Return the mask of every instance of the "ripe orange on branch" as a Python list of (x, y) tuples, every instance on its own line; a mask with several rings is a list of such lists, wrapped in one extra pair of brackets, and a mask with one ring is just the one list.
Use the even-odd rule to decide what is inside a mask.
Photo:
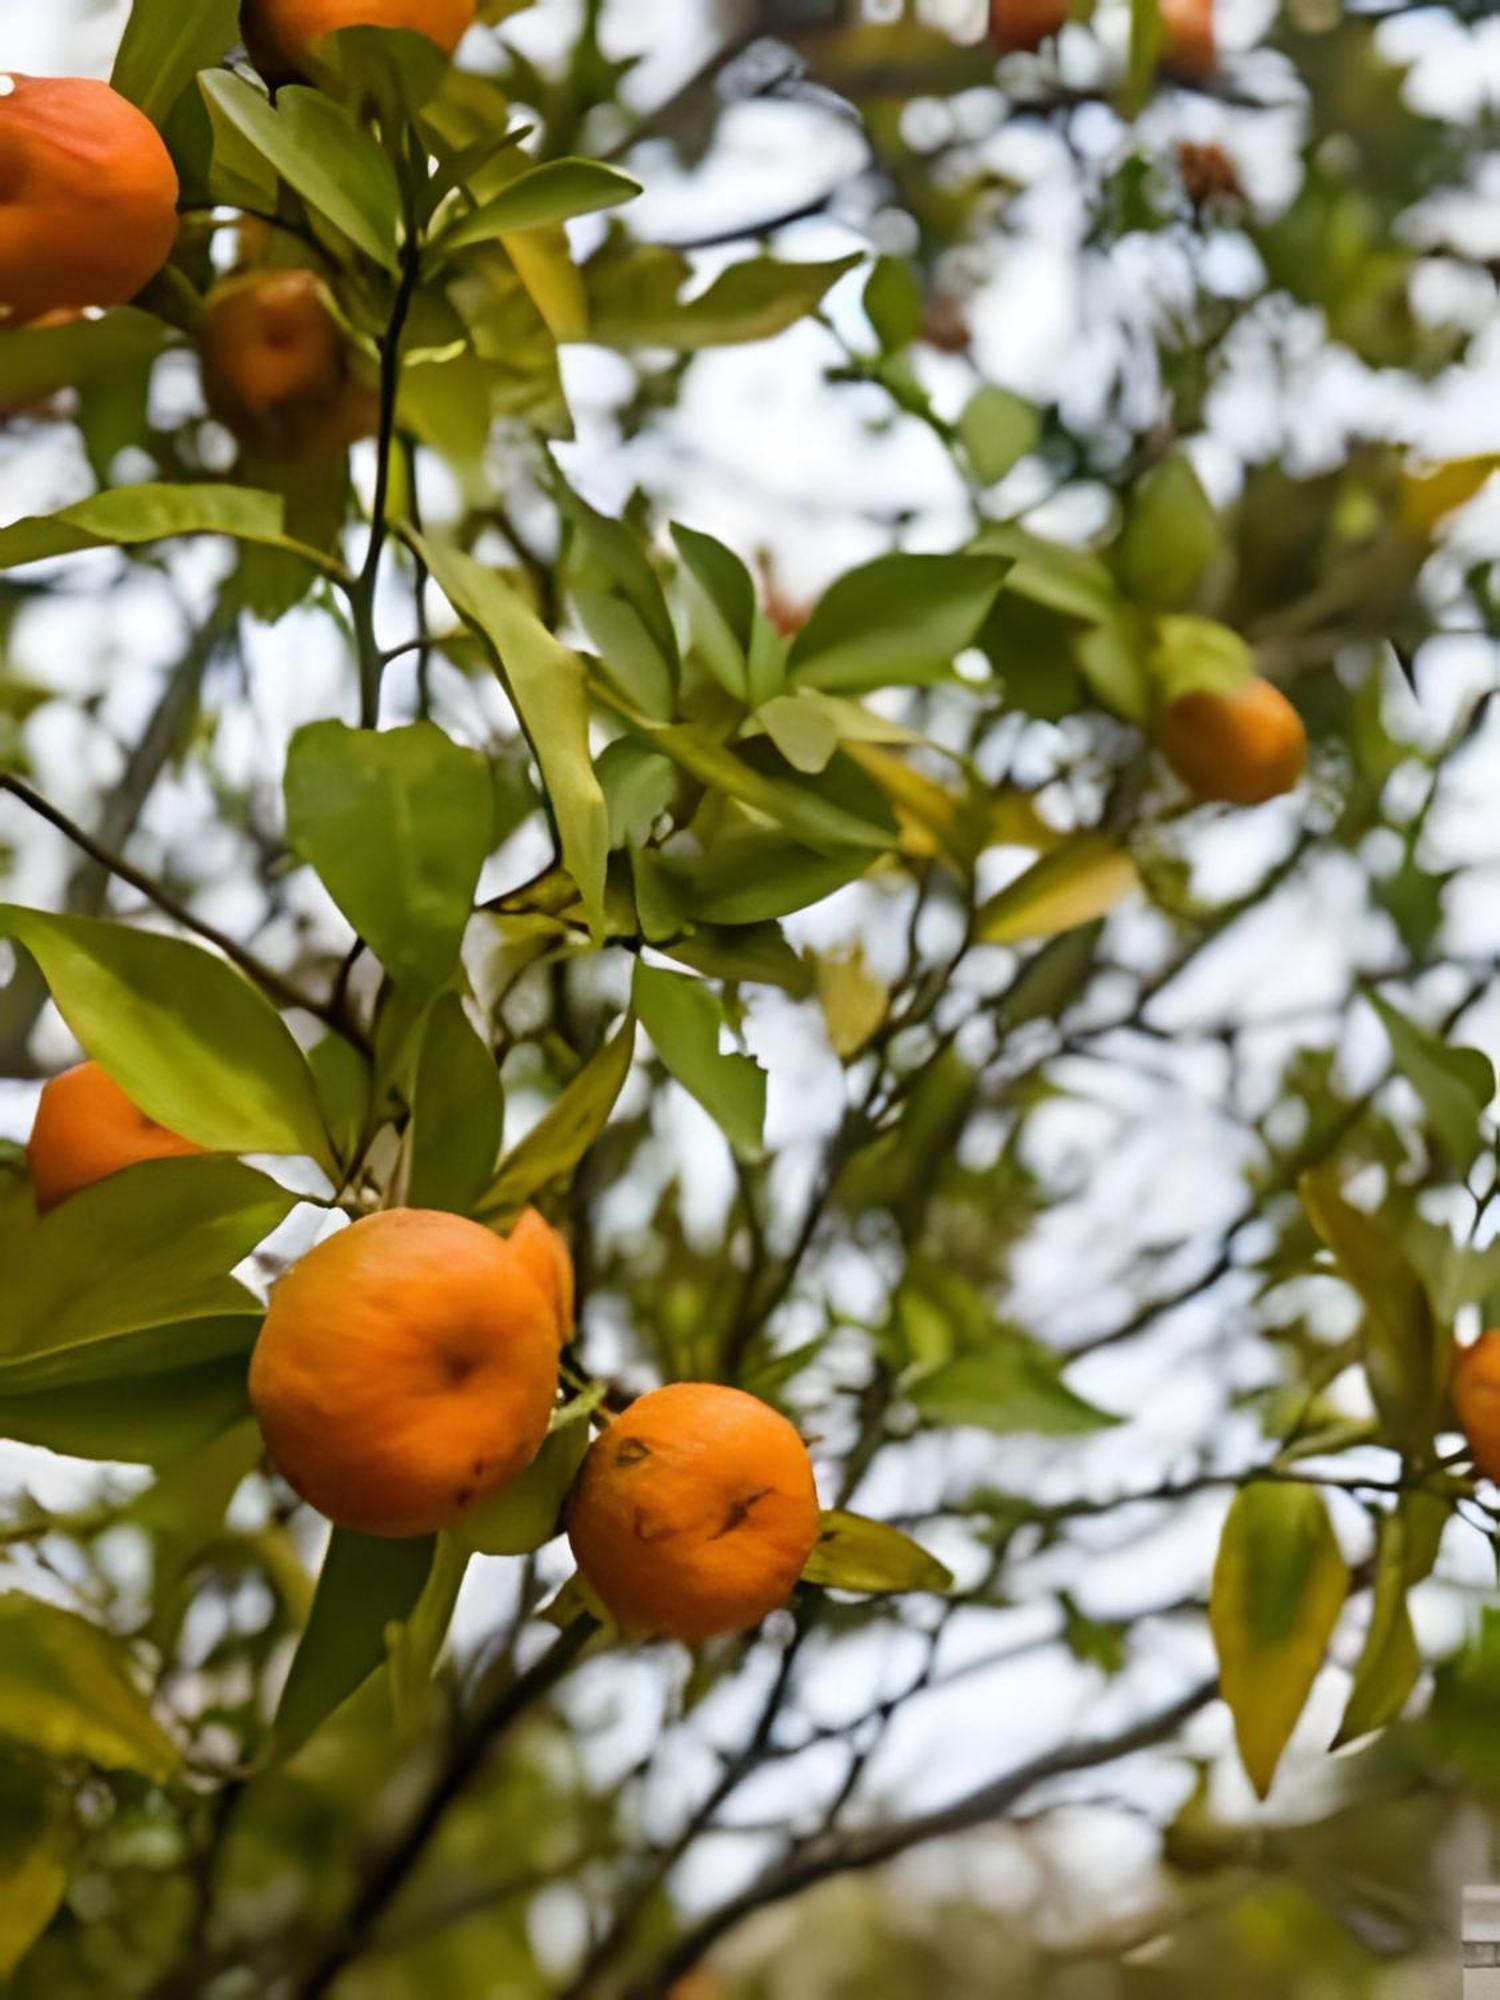
[(353, 27), (404, 29), (422, 34), (452, 55), (477, 15), (476, 0), (244, 0), (241, 12), (242, 30), (253, 60), (270, 82), (279, 83), (301, 73), (319, 41), (336, 31)]
[(1035, 52), (1048, 39), (1058, 34), (1066, 23), (1070, 12), (1069, 0), (990, 0), (990, 37), (992, 45), (1002, 53)]
[(697, 1642), (752, 1627), (788, 1600), (819, 1537), (820, 1511), (811, 1464), (803, 1440), (787, 1419), (758, 1399), (735, 1388), (681, 1382), (644, 1395), (615, 1420), (590, 1449), (570, 1499), (566, 1524), (579, 1569), (617, 1622), (628, 1633)]
[(322, 280), (311, 270), (298, 268), (249, 272), (226, 280), (209, 297), (198, 333), (205, 394), (211, 410), (244, 445), (273, 459), (298, 460), (338, 453), (376, 428), (377, 410), (374, 392), (358, 374), (353, 345), (333, 314)]
[(1490, 1330), (1457, 1356), (1452, 1379), (1452, 1399), (1459, 1420), (1479, 1471), (1490, 1480), (1500, 1479), (1500, 1331)]
[(1155, 722), (1156, 741), (1175, 773), (1199, 798), (1241, 805), (1256, 805), (1295, 788), (1305, 771), (1307, 748), (1305, 728), (1293, 704), (1271, 683), (1256, 676), (1228, 693), (1204, 689), (1183, 694), (1162, 707)]
[(534, 1253), (465, 1218), (445, 1212), (395, 1209), (368, 1216), (314, 1248), (278, 1283), (251, 1363), (250, 1394), (273, 1461), (298, 1494), (338, 1525), (381, 1537), (419, 1535), (446, 1527), (528, 1467), (545, 1438), (556, 1396), (561, 1323), (557, 1297), (538, 1279)]
[(155, 127), (136, 106), (102, 82), (76, 78), (48, 79), (0, 73), (0, 320), (17, 325), (54, 312), (125, 304), (155, 276), (170, 256), (177, 234), (178, 179), (171, 157)]
[(43, 1088), (27, 1148), (28, 1165), (38, 1208), (44, 1214), (84, 1188), (143, 1161), (196, 1155), (203, 1149), (162, 1126), (138, 1108), (101, 1065), (90, 1060), (53, 1078)]

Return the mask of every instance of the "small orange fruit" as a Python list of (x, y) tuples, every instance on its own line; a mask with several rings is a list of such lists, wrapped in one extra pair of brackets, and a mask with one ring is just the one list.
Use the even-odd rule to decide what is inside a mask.
[(819, 1506), (810, 1459), (796, 1428), (768, 1405), (736, 1388), (681, 1382), (644, 1395), (610, 1424), (588, 1453), (568, 1505), (567, 1532), (581, 1571), (622, 1629), (643, 1636), (672, 1637), (692, 1643), (750, 1628), (788, 1600), (819, 1537)]
[(417, 1535), (442, 1529), (527, 1468), (545, 1439), (558, 1388), (559, 1306), (534, 1274), (534, 1257), (475, 1222), (443, 1211), (388, 1210), (366, 1217), (313, 1248), (277, 1285), (250, 1365), (250, 1395), (273, 1461), (300, 1496), (339, 1525), (379, 1537)]
[(527, 1209), (516, 1222), (508, 1239), (509, 1246), (526, 1267), (553, 1305), (560, 1343), (565, 1344), (573, 1338), (575, 1315), (575, 1273), (571, 1257), (562, 1237), (535, 1209)]
[(1215, 32), (1213, 0), (1160, 0), (1160, 16), (1164, 37), (1163, 65), (1186, 80), (1203, 82), (1213, 75), (1218, 61)]
[(1295, 708), (1273, 683), (1254, 677), (1230, 694), (1200, 689), (1175, 698), (1157, 714), (1155, 738), (1173, 770), (1199, 798), (1241, 805), (1256, 805), (1295, 788), (1305, 771), (1307, 750), (1305, 727)]
[(1459, 1352), (1455, 1362), (1452, 1380), (1452, 1399), (1461, 1426), (1480, 1472), (1491, 1481), (1500, 1479), (1500, 1330), (1485, 1331), (1473, 1345)]
[(330, 308), (325, 289), (314, 271), (299, 268), (255, 271), (225, 280), (209, 297), (198, 332), (205, 396), (212, 411), (246, 447), (272, 458), (293, 461), (338, 453), (375, 428), (377, 413), (374, 394), (355, 371), (354, 349)]
[(353, 27), (404, 29), (423, 34), (451, 56), (477, 15), (477, 0), (242, 0), (241, 28), (254, 62), (271, 83), (280, 83), (301, 72), (317, 43), (332, 32)]
[(0, 96), (0, 319), (15, 325), (53, 312), (125, 304), (156, 275), (170, 256), (178, 231), (176, 168), (156, 128), (139, 109), (104, 83), (78, 78), (45, 79), (0, 72), (8, 92)]
[(82, 1189), (143, 1161), (196, 1155), (203, 1149), (165, 1128), (141, 1111), (99, 1063), (88, 1061), (52, 1078), (42, 1091), (27, 1148), (28, 1165), (39, 1212), (46, 1213)]
[(1067, 21), (1070, 10), (1069, 0), (990, 0), (990, 37), (992, 45), (1002, 53), (1035, 52), (1048, 39), (1058, 34)]

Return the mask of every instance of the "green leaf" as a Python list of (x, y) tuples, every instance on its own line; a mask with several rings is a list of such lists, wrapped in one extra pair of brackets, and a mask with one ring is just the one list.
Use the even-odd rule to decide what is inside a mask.
[(789, 657), (789, 676), (804, 685), (833, 691), (858, 692), (892, 685), (929, 683), (947, 676), (957, 655), (975, 641), (1011, 566), (1005, 557), (899, 554), (880, 558), (843, 576), (830, 588), (794, 640)]
[(706, 1109), (738, 1153), (756, 1155), (762, 1147), (766, 1097), (766, 1073), (747, 1055), (720, 1052), (720, 1038), (728, 1024), (721, 1001), (705, 981), (651, 967), (637, 960), (633, 992), (635, 1010), (666, 1068)]
[(602, 253), (584, 268), (590, 299), (591, 337), (602, 345), (622, 348), (659, 347), (684, 351), (763, 340), (781, 332), (816, 310), (835, 283), (862, 260), (857, 254), (831, 262), (794, 264), (763, 257), (746, 260), (723, 271), (706, 290), (687, 301), (679, 298), (694, 273), (688, 260), (675, 251), (654, 246)]
[(976, 917), (975, 938), (986, 944), (1009, 944), (1058, 935), (1096, 921), (1127, 896), (1139, 891), (1140, 879), (1131, 857), (1103, 835), (1087, 832), (1069, 837), (1062, 845), (1041, 857), (982, 906)]
[(9, 328), (0, 344), (0, 404), (19, 409), (68, 388), (82, 389), (98, 381), (113, 381), (146, 370), (172, 340), (172, 329), (149, 313), (124, 306), (95, 318), (82, 318), (59, 325)]
[(1244, 1767), (1259, 1797), (1268, 1796), (1279, 1761), (1309, 1695), (1348, 1592), (1349, 1576), (1318, 1489), (1301, 1484), (1256, 1482), (1238, 1493), (1226, 1518), (1213, 1578), (1209, 1615), (1220, 1666), (1221, 1691), (1231, 1711)]
[(180, 0), (133, 0), (111, 76), (112, 87), (135, 104), (159, 126), (195, 74), (220, 62), (239, 37), (238, 0), (198, 0), (186, 8)]
[(1367, 1310), (1362, 1335), (1366, 1371), (1385, 1434), (1393, 1446), (1418, 1458), (1430, 1451), (1446, 1397), (1452, 1350), (1452, 1330), (1435, 1322), (1425, 1289), (1393, 1231), (1344, 1200), (1335, 1168), (1327, 1165), (1303, 1175), (1297, 1185), (1300, 1198), (1317, 1235), (1332, 1253), (1342, 1275), (1361, 1297)]
[(1160, 461), (1140, 478), (1130, 496), (1125, 522), (1114, 554), (1124, 588), (1138, 603), (1161, 609), (1179, 608), (1190, 602), (1203, 575), (1222, 545), (1221, 524), (1189, 460), (1179, 452)]
[(674, 522), (671, 532), (683, 563), (694, 636), (699, 653), (721, 684), (738, 700), (748, 699), (748, 663), (755, 625), (755, 587), (749, 572), (735, 554), (712, 537)]
[(53, 1773), (31, 1758), (0, 1758), (0, 1880), (5, 1886), (0, 1902), (0, 1980), (8, 1980), (59, 1909), (68, 1884), (79, 1835), (70, 1815), (68, 1795)]
[(601, 1047), (527, 1136), (509, 1153), (475, 1213), (483, 1220), (503, 1220), (521, 1210), (534, 1196), (555, 1181), (569, 1175), (603, 1131), (630, 1070), (634, 1054), (636, 1021), (631, 1013), (615, 1037)]
[(876, 857), (867, 849), (846, 849), (823, 855), (779, 833), (749, 830), (715, 844), (683, 868), (683, 880), (693, 915), (707, 923), (729, 926), (756, 925), (807, 909), (868, 872)]
[(412, 1615), (433, 1567), (437, 1538), (383, 1539), (335, 1527), (319, 1578), (308, 1623), (300, 1641), (277, 1711), (271, 1735), (271, 1756), (278, 1762), (293, 1755), (331, 1714), (386, 1660), (386, 1629)]
[(621, 694), (649, 721), (670, 721), (676, 709), (675, 669), (656, 646), (637, 609), (625, 598), (605, 590), (574, 587), (572, 601), (584, 629), (601, 656), (602, 665)]
[(77, 1759), (108, 1769), (130, 1771), (161, 1783), (175, 1775), (181, 1759), (175, 1745), (157, 1724), (130, 1671), (124, 1649), (115, 1638), (80, 1616), (15, 1591), (0, 1596), (0, 1734), (37, 1754), (60, 1762)]
[(496, 239), (514, 231), (524, 231), (621, 205), (641, 194), (640, 185), (626, 174), (599, 161), (579, 158), (562, 158), (537, 165), (518, 175), (496, 196), (477, 207), (441, 233), (436, 247), (443, 253)]
[[(260, 1324), (259, 1314), (205, 1321), (185, 1321), (162, 1330), (184, 1357), (202, 1348), (202, 1358), (178, 1367), (147, 1368), (146, 1360), (161, 1361), (167, 1348), (163, 1339), (126, 1337), (90, 1343), (86, 1348), (0, 1364), (0, 1437), (82, 1459), (163, 1467), (175, 1465), (250, 1416), (246, 1364)], [(96, 1379), (71, 1380), (79, 1353), (87, 1356)], [(45, 1382), (49, 1372), (61, 1378), (54, 1386)]]
[(166, 1128), (215, 1152), (309, 1155), (326, 1166), (332, 1161), (312, 1078), (302, 1053), (278, 1014), (249, 981), (223, 959), (177, 938), (94, 918), (62, 916), (0, 904), (0, 934), (24, 946), (38, 962), (57, 1008), (86, 1050), (106, 1068), (135, 1104)]
[(403, 1737), (415, 1734), (423, 1718), (424, 1703), (456, 1609), (472, 1551), (454, 1532), (442, 1532), (436, 1538), (435, 1554), (426, 1581), (409, 1618), (388, 1625), (385, 1635), (392, 1709), (397, 1730)]
[(1104, 926), (1101, 918), (1053, 938), (1027, 959), (999, 1001), (996, 1011), (1001, 1025), (1007, 1032), (1036, 1019), (1056, 1021), (1087, 986), (1096, 968), (1096, 956)]
[(760, 708), (758, 718), (771, 740), (793, 768), (807, 775), (815, 775), (825, 770), (838, 750), (840, 740), (838, 724), (833, 714), (808, 689), (796, 695), (777, 696)]
[(279, 90), (274, 108), (266, 96), (242, 77), (225, 70), (213, 70), (199, 78), (212, 117), (226, 121), (314, 209), (374, 261), (392, 270), (396, 268), (401, 206), (394, 168), (376, 140), (330, 97), (306, 86), (288, 86)]
[(878, 787), (867, 781), (849, 758), (841, 757), (831, 763), (814, 786), (798, 775), (787, 775), (785, 765), (769, 771), (751, 760), (758, 746), (751, 745), (747, 755), (736, 754), (703, 725), (687, 724), (653, 729), (646, 738), (707, 787), (716, 788), (774, 822), (809, 846), (821, 849), (857, 848), (882, 853), (895, 844), (896, 824)]
[[(668, 720), (674, 712), (676, 684), (680, 662), (677, 635), (662, 587), (643, 538), (627, 522), (610, 518), (592, 507), (558, 476), (556, 482), (558, 503), (573, 532), (569, 550), (570, 581), (580, 609), (606, 592), (612, 593), (618, 610), (629, 609), (642, 636), (632, 643), (648, 645), (656, 661), (653, 668), (640, 667), (639, 678), (649, 689), (651, 700), (633, 696), (649, 719)], [(607, 649), (606, 635), (600, 633), (595, 642)]]
[(1049, 1436), (1086, 1435), (1112, 1426), (1120, 1420), (1088, 1403), (1062, 1383), (1056, 1361), (1037, 1345), (1014, 1334), (999, 1338), (991, 1351), (956, 1356), (916, 1383), (909, 1395), (926, 1422), (947, 1427), (972, 1426), (999, 1435), (1030, 1433)]
[(1389, 1037), (1393, 1058), (1421, 1099), (1438, 1146), (1458, 1173), (1467, 1174), (1484, 1142), (1480, 1123), (1495, 1094), (1495, 1071), (1488, 1057), (1474, 1047), (1451, 1048), (1432, 1032), (1414, 1022), (1373, 992), (1368, 996)]
[(281, 496), (238, 486), (145, 483), (109, 489), (51, 515), (25, 517), (0, 530), (0, 571), (106, 546), (132, 547), (184, 536), (215, 535), (291, 551), (322, 573), (343, 579), (343, 566), (324, 552), (289, 539), (284, 532), (284, 503)]
[(582, 660), (548, 631), (528, 605), (503, 579), (466, 554), (440, 543), (420, 545), (431, 573), (460, 615), (487, 639), (498, 657), (504, 682), (535, 753), (557, 823), (564, 859), (577, 885), (596, 937), (604, 933), (604, 887), (609, 848), (608, 812), (590, 751), (587, 682)]
[(1149, 100), (1166, 38), (1160, 11), (1160, 0), (1130, 0), (1130, 32), (1124, 106), (1130, 115), (1135, 115)]
[(1431, 1573), (1449, 1516), (1448, 1503), (1433, 1494), (1414, 1492), (1402, 1495), (1393, 1509), (1381, 1516), (1374, 1601), (1368, 1634), (1355, 1672), (1350, 1696), (1332, 1748), (1339, 1748), (1398, 1719), (1419, 1677), (1422, 1664), (1406, 1603), (1409, 1590)]
[(822, 1513), (819, 1540), (802, 1573), (805, 1584), (863, 1594), (920, 1592), (943, 1593), (954, 1583), (949, 1570), (905, 1533), (881, 1523), (840, 1509)]
[(517, 1556), (533, 1553), (561, 1532), (562, 1509), (590, 1443), (590, 1416), (602, 1400), (603, 1384), (596, 1384), (557, 1413), (539, 1455), (518, 1479), (466, 1514), (456, 1531), (473, 1551), (493, 1556)]
[(980, 483), (988, 487), (1004, 478), (1024, 456), (1036, 446), (1042, 426), (1036, 406), (998, 385), (987, 384), (975, 392), (961, 413), (958, 424), (959, 436)]
[(422, 993), (433, 992), (452, 978), (481, 873), (493, 843), (494, 793), (488, 764), (480, 753), (461, 747), (430, 721), (379, 733), (324, 720), (304, 727), (291, 740), (285, 779), (288, 840), (294, 851), (317, 872), (345, 917), (397, 982)]
[(407, 1199), (410, 1206), (471, 1214), (493, 1182), (500, 1145), (503, 1113), (499, 1074), (494, 1055), (476, 1030), (457, 994), (444, 994), (435, 1002), (425, 1028), (412, 1100), (411, 1155)]
[(926, 314), (925, 302), (920, 283), (910, 264), (904, 259), (883, 255), (874, 263), (863, 294), (864, 310), (883, 352), (888, 355), (898, 353), (911, 345), (921, 334)]

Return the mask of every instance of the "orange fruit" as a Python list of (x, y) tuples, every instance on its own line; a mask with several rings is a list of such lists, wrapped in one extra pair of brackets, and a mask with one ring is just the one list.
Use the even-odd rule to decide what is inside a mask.
[(573, 1338), (575, 1317), (575, 1274), (571, 1257), (562, 1237), (535, 1209), (527, 1209), (518, 1220), (507, 1239), (512, 1250), (519, 1257), (553, 1305), (560, 1343), (565, 1344)]
[(788, 1600), (817, 1541), (821, 1516), (810, 1459), (796, 1428), (768, 1405), (736, 1388), (681, 1382), (644, 1395), (612, 1422), (590, 1448), (569, 1501), (566, 1529), (581, 1572), (623, 1630), (639, 1635), (677, 1638), (691, 1643), (750, 1628)]
[(250, 1394), (272, 1459), (299, 1495), (337, 1524), (380, 1537), (424, 1534), (447, 1526), (529, 1466), (545, 1438), (557, 1392), (559, 1329), (558, 1305), (534, 1274), (534, 1258), (477, 1223), (447, 1212), (397, 1209), (368, 1216), (315, 1247), (277, 1284), (250, 1366)]
[(141, 1111), (99, 1063), (88, 1061), (52, 1078), (42, 1091), (27, 1148), (28, 1165), (39, 1212), (46, 1213), (83, 1188), (143, 1161), (196, 1155), (203, 1149), (165, 1128)]
[(992, 45), (1001, 52), (1036, 51), (1045, 41), (1059, 33), (1067, 21), (1070, 10), (1069, 0), (990, 0), (990, 37)]
[(1201, 81), (1213, 76), (1217, 63), (1213, 0), (1160, 0), (1160, 15), (1164, 38), (1163, 63), (1166, 68), (1187, 79)]
[(1305, 728), (1295, 708), (1274, 684), (1254, 677), (1230, 694), (1204, 690), (1181, 695), (1158, 712), (1155, 728), (1156, 740), (1173, 770), (1199, 798), (1243, 805), (1256, 805), (1293, 789), (1305, 771), (1307, 748)]
[(0, 72), (9, 94), (0, 95), (0, 318), (15, 325), (56, 311), (123, 304), (135, 296), (167, 262), (177, 236), (178, 175), (156, 127), (132, 103), (101, 82), (78, 78), (45, 79)]
[(1490, 1480), (1500, 1479), (1500, 1331), (1490, 1330), (1457, 1356), (1452, 1377), (1452, 1401), (1479, 1471)]
[(293, 461), (338, 453), (376, 428), (377, 406), (373, 391), (356, 375), (354, 348), (331, 311), (324, 285), (313, 271), (300, 268), (256, 271), (225, 280), (209, 296), (198, 332), (205, 393), (210, 409), (245, 446), (268, 457)]
[(243, 0), (240, 25), (256, 67), (274, 84), (301, 73), (311, 52), (322, 38), (341, 29), (361, 26), (409, 30), (423, 34), (451, 56), (476, 17), (476, 0)]

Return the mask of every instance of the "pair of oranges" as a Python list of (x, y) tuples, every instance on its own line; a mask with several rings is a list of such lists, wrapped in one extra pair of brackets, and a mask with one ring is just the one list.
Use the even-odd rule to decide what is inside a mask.
[[(1164, 66), (1191, 80), (1202, 80), (1212, 75), (1218, 61), (1213, 16), (1213, 0), (1159, 0), (1164, 44)], [(1034, 52), (1063, 29), (1072, 11), (1071, 0), (990, 0), (990, 35), (992, 45), (1002, 53)]]
[[(543, 1445), (556, 1404), (560, 1349), (573, 1336), (573, 1269), (561, 1237), (533, 1210), (504, 1239), (457, 1214), (395, 1209), (365, 1217), (311, 1250), (277, 1284), (250, 1366), (250, 1394), (273, 1460), (295, 1491), (339, 1525), (381, 1536), (419, 1535), (450, 1526), (524, 1472)], [(567, 1530), (581, 1571), (623, 1630), (696, 1642), (752, 1626), (788, 1599), (819, 1536), (819, 1507), (808, 1451), (791, 1423), (757, 1398), (723, 1385), (678, 1383), (639, 1398), (591, 1446), (567, 1506)], [(87, 1186), (138, 1162), (192, 1154), (200, 1150), (147, 1117), (97, 1064), (87, 1062), (45, 1086), (27, 1151), (38, 1207), (47, 1212)]]

